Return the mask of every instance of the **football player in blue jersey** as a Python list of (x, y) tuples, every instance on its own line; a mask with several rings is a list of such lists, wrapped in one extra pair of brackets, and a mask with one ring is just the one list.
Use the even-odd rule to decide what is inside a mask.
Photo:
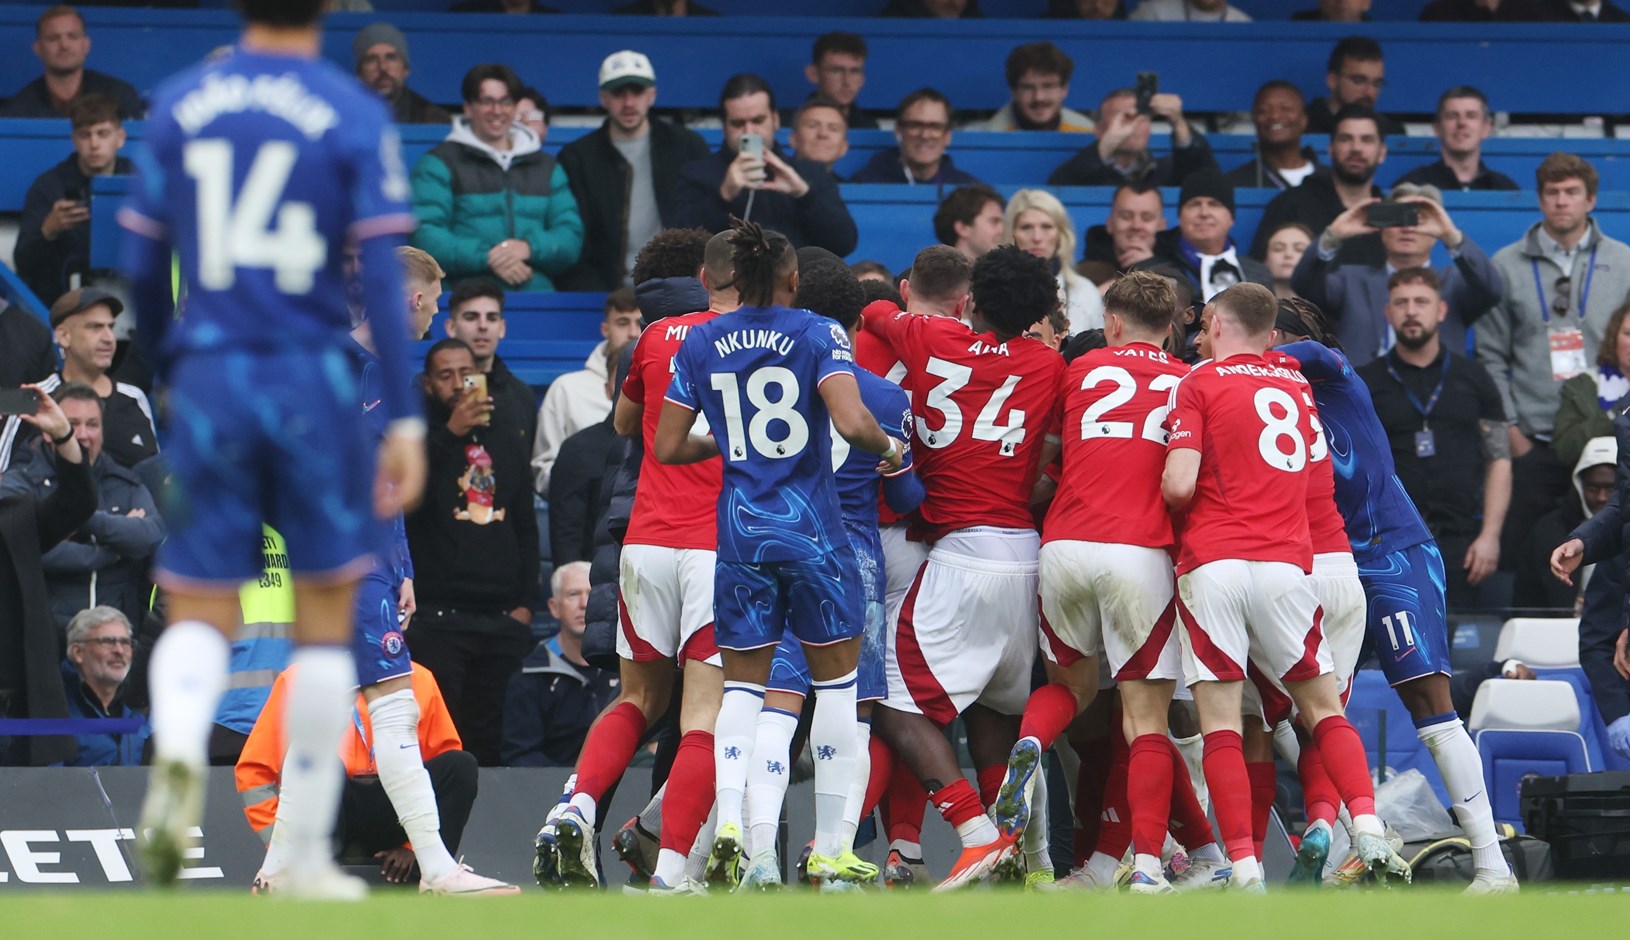
[[(858, 761), (859, 738), (856, 732), (857, 668), (864, 622), (855, 555), (843, 525), (831, 463), (830, 427), (854, 448), (882, 456), (880, 468), (892, 473), (902, 466), (905, 445), (885, 433), (860, 397), (847, 333), (838, 323), (808, 311), (789, 308), (798, 286), (797, 256), (784, 236), (744, 221), (732, 230), (735, 284), (743, 304), (736, 312), (693, 327), (676, 355), (675, 372), (656, 432), (655, 456), (664, 463), (694, 462), (722, 453), (725, 476), (718, 511), (718, 557), (715, 582), (715, 631), (725, 670), (724, 695), (715, 730), (717, 818), (714, 856), (721, 865), (735, 865), (743, 849), (742, 803), (755, 734), (775, 647), (786, 631), (802, 641), (817, 696), (809, 743), (815, 757), (816, 837), (808, 872), (823, 881), (867, 881), (877, 870), (846, 849), (841, 823)], [(698, 413), (705, 415), (714, 437), (690, 435)]]
[[(850, 849), (859, 823), (870, 771), (869, 750), (871, 704), (887, 696), (884, 656), (887, 645), (882, 546), (878, 525), (879, 489), (892, 511), (908, 514), (921, 503), (925, 490), (911, 470), (908, 450), (900, 472), (879, 479), (874, 457), (852, 448), (841, 436), (834, 434), (832, 455), (843, 525), (855, 554), (862, 598), (864, 624), (857, 683), (859, 705), (857, 767), (843, 819), (844, 849)], [(775, 849), (775, 837), (790, 773), (791, 746), (801, 710), (812, 685), (801, 643), (786, 633), (776, 649), (745, 786), (749, 861), (743, 873), (742, 889), (768, 889), (780, 885), (780, 868)], [(842, 260), (821, 248), (799, 249), (799, 283), (795, 305), (830, 318), (844, 327), (853, 346), (866, 296), (859, 282)], [(864, 405), (890, 436), (909, 441), (912, 420), (908, 395), (897, 385), (860, 367), (854, 371)]]
[[(1335, 472), (1335, 499), (1345, 523), (1368, 604), (1365, 647), (1373, 649), (1384, 674), (1412, 715), (1418, 737), (1431, 753), (1452, 799), (1452, 809), (1472, 845), (1476, 873), (1468, 894), (1514, 893), (1519, 887), (1501, 850), (1478, 752), (1450, 702), (1451, 669), (1443, 562), (1433, 538), (1395, 474), (1389, 441), (1376, 415), (1367, 387), (1338, 348), (1318, 309), (1305, 301), (1284, 301), (1279, 322), (1281, 339), (1291, 340), (1299, 322), (1303, 339), (1277, 348), (1297, 360), (1313, 391)], [(1297, 860), (1297, 874), (1315, 882), (1322, 872), (1329, 845), (1328, 824), (1324, 831), (1305, 836)]]
[[(259, 573), (258, 538), (263, 521), (285, 535), (295, 585), (298, 642), (286, 721), (289, 746), (270, 854), (285, 873), (279, 888), (292, 896), (353, 898), (366, 888), (339, 870), (328, 853), (343, 772), (334, 755), (350, 719), (357, 673), (350, 647), (356, 586), (387, 541), (380, 520), (419, 500), (425, 475), (424, 424), (409, 389), (403, 321), (381, 316), (371, 325), (380, 365), (380, 408), (388, 421), (377, 463), (358, 403), (357, 372), (347, 353), (350, 324), (341, 258), (348, 240), (360, 245), (367, 309), (403, 311), (401, 265), (393, 251), (413, 225), (398, 140), (383, 104), (350, 76), (320, 58), (322, 0), (238, 0), (246, 22), (240, 45), (163, 83), (154, 95), (134, 196), (119, 215), (141, 339), (168, 394), (167, 447), (176, 489), (167, 513), (175, 525), (159, 556), (156, 577), (169, 593), (169, 626), (151, 654), (155, 758), (141, 824), (140, 856), (149, 879), (163, 885), (178, 877), (188, 834), (201, 820), (206, 740), (226, 676), (229, 634), (238, 626), (238, 585)], [(170, 314), (171, 250), (177, 255), (188, 298), (179, 319)]]

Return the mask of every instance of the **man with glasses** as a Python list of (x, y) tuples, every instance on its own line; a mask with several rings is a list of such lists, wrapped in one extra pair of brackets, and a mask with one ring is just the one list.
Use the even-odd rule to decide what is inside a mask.
[[(1361, 36), (1349, 36), (1338, 42), (1328, 58), (1326, 81), (1330, 97), (1315, 99), (1308, 107), (1308, 133), (1333, 134), (1337, 114), (1348, 105), (1360, 105), (1373, 110), (1385, 83), (1385, 68), (1382, 48), (1376, 40)], [(1401, 135), (1406, 131), (1400, 123), (1389, 117), (1377, 115), (1382, 136)]]
[(900, 183), (951, 186), (980, 182), (976, 177), (956, 167), (947, 151), (952, 139), (952, 108), (947, 98), (934, 88), (922, 88), (907, 95), (901, 102), (896, 113), (895, 136), (899, 146), (880, 151), (849, 180), (855, 183)]
[(95, 606), (77, 613), (67, 626), (67, 655), (62, 664), (62, 675), (71, 719), (135, 719), (140, 725), (133, 731), (83, 733), (76, 735), (77, 756), (67, 764), (78, 767), (113, 766), (139, 766), (151, 728), (145, 716), (125, 703), (120, 693), (133, 661), (133, 637), (131, 623), (121, 611), (109, 606)]
[(1008, 56), (1004, 67), (1012, 99), (996, 112), (986, 126), (988, 130), (1006, 131), (1019, 130), (1052, 130), (1070, 132), (1091, 132), (1094, 122), (1089, 115), (1064, 107), (1074, 66), (1073, 60), (1050, 41), (1018, 45)]
[(877, 129), (877, 121), (857, 108), (856, 100), (865, 83), (865, 65), (868, 54), (867, 44), (861, 36), (851, 33), (834, 31), (824, 34), (816, 39), (812, 49), (812, 62), (805, 67), (805, 77), (815, 88), (808, 98), (821, 98), (837, 103), (849, 129)]
[(565, 171), (541, 146), (537, 133), (517, 122), (517, 106), (523, 85), (509, 66), (485, 63), (469, 70), (462, 83), (463, 115), (454, 118), (449, 137), (418, 160), (411, 177), (412, 206), (419, 223), (412, 244), (433, 256), (445, 271), (449, 288), (472, 277), (495, 276), (515, 291), (553, 291), (556, 279), (578, 261), (584, 239), (583, 223)]
[(1513, 497), (1504, 549), (1508, 557), (1517, 557), (1522, 536), (1568, 490), (1571, 467), (1565, 467), (1552, 450), (1551, 435), (1564, 381), (1590, 368), (1612, 313), (1630, 293), (1630, 245), (1604, 235), (1593, 215), (1599, 178), (1593, 166), (1576, 155), (1558, 152), (1546, 157), (1535, 173), (1542, 217), (1520, 239), (1497, 252), (1492, 261), (1507, 285), (1504, 300), (1476, 323), (1476, 357), (1487, 366), (1514, 422), (1509, 430), (1513, 463)]

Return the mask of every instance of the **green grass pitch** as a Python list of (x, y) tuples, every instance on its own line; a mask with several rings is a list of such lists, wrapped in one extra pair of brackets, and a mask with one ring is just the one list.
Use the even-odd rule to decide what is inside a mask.
[(306, 904), (221, 892), (10, 895), (1, 905), (7, 937), (60, 937), (91, 929), (124, 940), (194, 938), (302, 940), (405, 938), (472, 940), (507, 937), (619, 940), (736, 936), (838, 940), (910, 940), (1052, 938), (1249, 940), (1366, 938), (1380, 940), (1570, 936), (1622, 929), (1630, 899), (1622, 894), (1578, 895), (1559, 885), (1535, 885), (1516, 896), (1474, 899), (1427, 888), (1358, 892), (1279, 893), (1261, 897), (1208, 894), (1155, 898), (1092, 895), (1042, 896), (987, 890), (942, 897), (924, 893), (822, 897), (802, 892), (756, 897), (656, 898), (528, 892), (519, 898), (435, 899), (382, 890), (362, 904)]

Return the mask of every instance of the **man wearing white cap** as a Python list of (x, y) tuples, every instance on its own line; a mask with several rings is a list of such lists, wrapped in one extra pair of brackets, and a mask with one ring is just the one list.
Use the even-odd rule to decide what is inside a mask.
[(656, 76), (648, 58), (640, 52), (625, 49), (606, 57), (599, 71), (599, 101), (609, 116), (599, 129), (562, 147), (559, 157), (579, 206), (585, 229), (584, 249), (579, 263), (563, 280), (563, 290), (610, 291), (627, 284), (636, 253), (669, 221), (672, 190), (681, 166), (710, 152), (702, 138), (693, 132), (649, 115), (656, 98)]
[(402, 31), (390, 23), (376, 22), (360, 29), (352, 40), (355, 73), (358, 79), (378, 93), (392, 110), (394, 121), (399, 124), (448, 124), (451, 120), (450, 113), (407, 87), (406, 80), (411, 71), (407, 42)]

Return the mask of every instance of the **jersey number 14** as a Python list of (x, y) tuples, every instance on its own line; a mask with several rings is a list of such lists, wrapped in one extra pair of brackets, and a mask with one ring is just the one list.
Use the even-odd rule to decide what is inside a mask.
[(238, 269), (272, 269), (279, 292), (300, 296), (313, 290), (315, 275), (328, 261), (327, 240), (317, 231), (315, 208), (307, 202), (286, 202), (282, 199), (299, 154), (293, 142), (271, 140), (260, 145), (236, 199), (232, 192), (234, 153), (232, 142), (222, 139), (201, 139), (186, 143), (183, 154), (186, 173), (196, 181), (198, 285), (205, 290), (226, 291), (234, 286)]

